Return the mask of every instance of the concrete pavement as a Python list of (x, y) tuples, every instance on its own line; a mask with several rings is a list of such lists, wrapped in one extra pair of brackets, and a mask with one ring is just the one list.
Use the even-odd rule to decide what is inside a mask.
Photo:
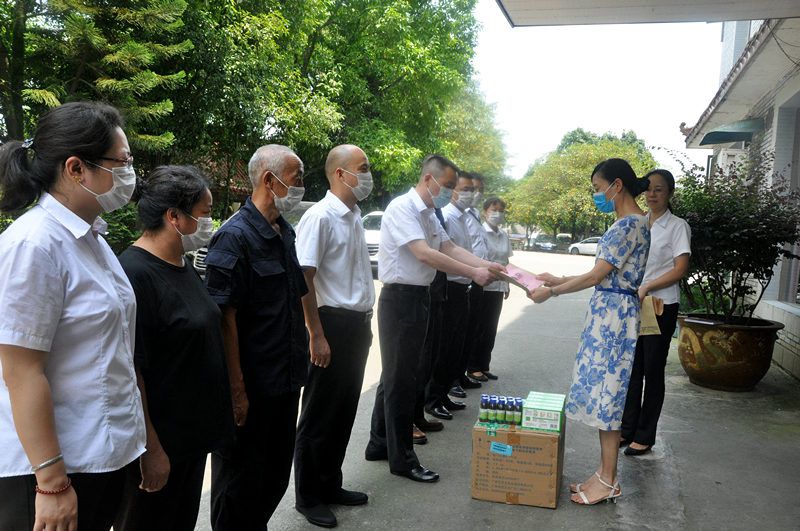
[[(800, 383), (774, 366), (753, 392), (734, 394), (700, 388), (691, 384), (680, 366), (674, 346), (667, 364), (667, 394), (659, 428), (658, 440), (652, 454), (637, 459), (620, 455), (620, 483), (624, 494), (617, 503), (584, 508), (570, 503), (566, 484), (586, 479), (596, 468), (599, 458), (597, 430), (569, 421), (567, 427), (563, 489), (557, 510), (491, 503), (470, 499), (471, 428), (476, 418), (480, 391), (524, 397), (529, 390), (566, 393), (590, 291), (563, 296), (535, 306), (515, 288), (503, 311), (492, 367), (500, 379), (470, 393), (467, 409), (455, 415), (442, 432), (429, 434), (429, 444), (415, 447), (422, 463), (442, 475), (439, 483), (426, 486), (389, 474), (386, 462), (366, 462), (363, 457), (380, 366), (377, 331), (369, 359), (361, 401), (344, 468), (345, 487), (368, 492), (371, 503), (361, 507), (334, 507), (341, 529), (349, 529), (727, 529), (800, 529)], [(519, 252), (512, 261), (521, 267), (537, 272), (546, 270), (555, 274), (576, 274), (590, 269), (594, 258)], [(269, 525), (273, 530), (314, 529), (295, 509), (292, 483)], [(205, 489), (197, 530), (208, 530), (208, 493)]]

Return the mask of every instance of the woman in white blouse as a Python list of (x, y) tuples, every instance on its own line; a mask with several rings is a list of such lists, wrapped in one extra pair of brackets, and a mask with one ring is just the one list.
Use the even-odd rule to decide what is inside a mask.
[(664, 301), (664, 313), (657, 318), (661, 334), (653, 336), (639, 336), (622, 420), (621, 445), (628, 445), (624, 454), (632, 457), (650, 452), (656, 440), (656, 429), (664, 399), (665, 385), (665, 367), (671, 341), (676, 325), (679, 303), (679, 281), (687, 274), (691, 249), (691, 231), (687, 222), (671, 213), (668, 203), (675, 190), (674, 176), (668, 170), (658, 169), (647, 174), (650, 183), (645, 195), (649, 210), (648, 217), (651, 230), (651, 243), (644, 276), (639, 292), (640, 300), (649, 294)]
[[(470, 376), (478, 381), (497, 380), (498, 377), (489, 371), (492, 351), (494, 347), (499, 320), (504, 300), (509, 296), (509, 286), (507, 282), (498, 280), (484, 287), (481, 304), (482, 312), (479, 322), (479, 329), (475, 336), (477, 341), (470, 353), (467, 370)], [(488, 251), (487, 260), (504, 265), (509, 264), (509, 258), (513, 253), (508, 234), (500, 227), (504, 222), (506, 203), (497, 197), (492, 197), (483, 202), (483, 216), (486, 221), (483, 225), (486, 235), (486, 240)]]
[(145, 450), (145, 423), (133, 365), (133, 346), (136, 306), (131, 285), (103, 236), (105, 224), (99, 215), (126, 205), (136, 184), (132, 159), (119, 112), (106, 104), (77, 102), (56, 107), (40, 118), (33, 138), (24, 142), (12, 141), (0, 147), (0, 212), (24, 212), (0, 237), (0, 366), (3, 378), (0, 394), (0, 529), (110, 529), (115, 517), (123, 487), (124, 468)]

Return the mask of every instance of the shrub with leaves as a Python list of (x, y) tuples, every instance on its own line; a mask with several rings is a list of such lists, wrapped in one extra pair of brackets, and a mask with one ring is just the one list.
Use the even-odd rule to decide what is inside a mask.
[(733, 164), (706, 177), (701, 168), (694, 166), (684, 172), (673, 202), (673, 213), (687, 221), (692, 229), (692, 252), (689, 273), (682, 283), (683, 295), (691, 310), (719, 316), (727, 323), (740, 321), (742, 317), (749, 319), (773, 277), (775, 265), (783, 258), (797, 259), (786, 247), (800, 241), (800, 192), (790, 189), (787, 181), (782, 175), (773, 173), (770, 157), (741, 164)]

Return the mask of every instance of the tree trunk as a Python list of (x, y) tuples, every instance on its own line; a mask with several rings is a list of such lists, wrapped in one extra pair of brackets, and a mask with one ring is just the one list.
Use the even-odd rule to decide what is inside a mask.
[(30, 10), (30, 0), (17, 0), (14, 5), (11, 33), (11, 47), (8, 59), (8, 83), (9, 89), (8, 106), (5, 110), (5, 118), (8, 137), (12, 139), (24, 139), (24, 120), (22, 94), (24, 84), (25, 62), (25, 34), (27, 17)]

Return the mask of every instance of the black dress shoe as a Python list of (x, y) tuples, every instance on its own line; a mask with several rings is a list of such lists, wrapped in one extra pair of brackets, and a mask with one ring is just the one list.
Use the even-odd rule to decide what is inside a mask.
[(627, 456), (640, 456), (645, 454), (651, 452), (653, 446), (648, 446), (647, 448), (641, 449), (636, 449), (629, 446), (625, 449), (624, 454)]
[(425, 432), (433, 432), (442, 431), (444, 427), (444, 424), (438, 421), (431, 421), (423, 417), (423, 418), (415, 420), (414, 423), (418, 428)]
[(482, 388), (482, 383), (466, 375), (461, 377), (460, 382), (461, 387), (465, 389), (471, 389)]
[(339, 490), (332, 494), (325, 497), (324, 500), (327, 504), (332, 504), (350, 506), (354, 506), (363, 505), (368, 503), (368, 495), (364, 493), (356, 491), (352, 491), (341, 488)]
[(458, 401), (453, 401), (446, 397), (443, 401), (443, 405), (450, 411), (457, 411), (465, 409), (467, 407), (465, 403)]
[(308, 522), (319, 527), (329, 528), (333, 528), (337, 526), (337, 521), (335, 516), (328, 506), (323, 504), (319, 504), (312, 507), (306, 507), (296, 506), (296, 510), (305, 516)]
[(486, 371), (484, 371), (483, 374), (490, 380), (498, 380), (498, 376), (490, 372)]
[(436, 482), (439, 478), (439, 474), (427, 469), (420, 465), (417, 466), (407, 471), (391, 471), (392, 474), (405, 477), (414, 481), (427, 483)]
[(443, 405), (439, 405), (433, 408), (425, 408), (425, 412), (437, 418), (445, 420), (452, 420), (453, 416), (451, 412)]
[(448, 394), (455, 397), (460, 398), (466, 398), (467, 394), (464, 390), (460, 385), (456, 385), (451, 388)]

